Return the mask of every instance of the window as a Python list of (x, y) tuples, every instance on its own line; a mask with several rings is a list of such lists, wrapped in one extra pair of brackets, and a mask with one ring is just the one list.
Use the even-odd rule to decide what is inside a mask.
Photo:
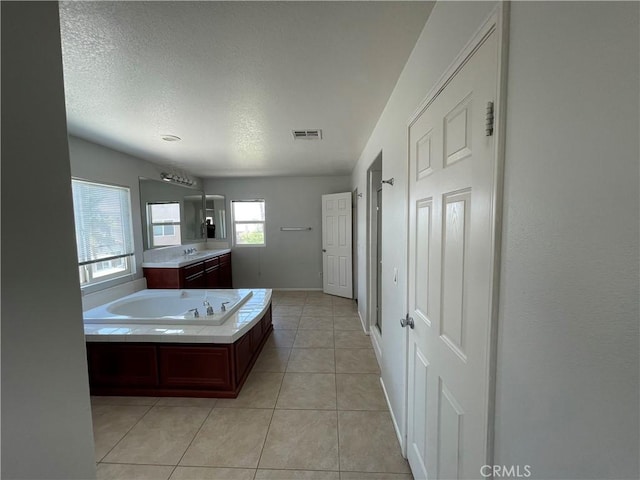
[(265, 200), (239, 200), (231, 202), (234, 228), (235, 246), (265, 246)]
[(150, 248), (161, 247), (159, 246), (181, 245), (180, 202), (166, 202), (164, 203), (147, 203), (147, 217), (150, 228), (146, 229), (150, 233), (149, 244)]
[(80, 284), (84, 286), (128, 275), (133, 273), (133, 243), (131, 219), (130, 192), (128, 188), (72, 179), (72, 186), (75, 226), (79, 268)]

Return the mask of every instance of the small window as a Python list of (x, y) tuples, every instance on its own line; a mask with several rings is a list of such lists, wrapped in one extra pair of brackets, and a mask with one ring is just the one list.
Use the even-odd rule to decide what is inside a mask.
[(129, 275), (134, 272), (132, 224), (131, 217), (130, 192), (129, 188), (72, 179), (72, 186), (75, 226), (79, 268), (80, 284), (84, 286)]
[(234, 228), (235, 246), (265, 246), (265, 200), (238, 200), (231, 202)]
[(150, 248), (165, 246), (181, 245), (181, 225), (180, 202), (170, 202), (168, 203), (147, 203), (147, 214), (148, 222), (150, 227), (147, 231), (151, 233), (149, 240)]

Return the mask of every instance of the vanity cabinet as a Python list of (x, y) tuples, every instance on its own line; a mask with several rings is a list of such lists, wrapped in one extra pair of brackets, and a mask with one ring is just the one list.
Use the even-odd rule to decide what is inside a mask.
[(187, 266), (181, 268), (180, 276), (181, 284), (178, 288), (189, 289), (193, 289), (206, 288), (203, 262), (191, 265)]
[(199, 289), (208, 288), (212, 289), (221, 288), (232, 288), (232, 280), (231, 257), (231, 253), (225, 253), (218, 256), (201, 261), (185, 266), (177, 268), (143, 267), (144, 275), (147, 281), (147, 288), (152, 289)]
[(227, 253), (220, 256), (219, 259), (220, 276), (219, 280), (220, 288), (232, 288), (232, 276), (231, 257), (231, 253)]
[(220, 272), (219, 257), (215, 257), (215, 258), (204, 261), (204, 272), (205, 282), (206, 288), (222, 288), (220, 280)]
[(236, 398), (273, 328), (270, 305), (260, 320), (240, 338), (231, 344), (195, 343), (176, 343), (86, 342), (90, 390), (92, 395), (175, 396)]

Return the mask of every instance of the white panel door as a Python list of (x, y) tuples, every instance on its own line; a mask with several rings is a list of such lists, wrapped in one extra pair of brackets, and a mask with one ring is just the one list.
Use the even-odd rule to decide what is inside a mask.
[(325, 293), (352, 299), (352, 195), (350, 191), (345, 193), (322, 195), (323, 243), (323, 289)]
[(496, 161), (494, 136), (486, 136), (485, 128), (487, 103), (497, 100), (498, 34), (494, 30), (409, 126), (409, 265), (408, 302), (414, 328), (409, 325), (408, 370), (407, 454), (415, 478), (444, 479), (481, 478), (480, 467), (488, 461), (489, 363), (495, 247), (494, 201), (496, 190)]

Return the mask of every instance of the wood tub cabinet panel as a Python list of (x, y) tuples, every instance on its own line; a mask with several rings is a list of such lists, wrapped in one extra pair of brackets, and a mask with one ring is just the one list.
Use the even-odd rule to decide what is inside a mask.
[(164, 387), (181, 387), (212, 388), (224, 390), (232, 389), (231, 367), (231, 346), (172, 346), (158, 346), (160, 373), (160, 384)]
[(90, 384), (103, 385), (157, 386), (159, 382), (157, 358), (155, 346), (142, 344), (101, 343), (92, 345), (88, 350), (88, 359), (90, 379)]
[(172, 396), (235, 398), (238, 394), (273, 329), (271, 319), (271, 305), (256, 324), (233, 344), (218, 344), (99, 342), (87, 342), (90, 387), (92, 395)]

